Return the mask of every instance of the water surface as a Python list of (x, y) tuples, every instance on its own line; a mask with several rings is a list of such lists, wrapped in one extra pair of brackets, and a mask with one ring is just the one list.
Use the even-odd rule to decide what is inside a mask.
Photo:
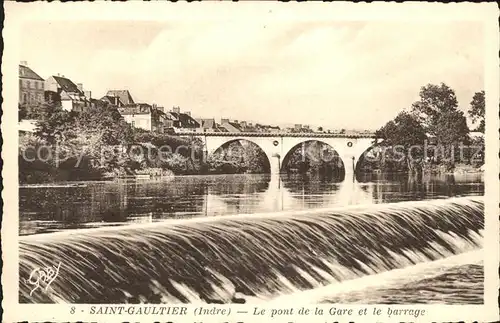
[(331, 178), (320, 178), (308, 176), (234, 175), (204, 176), (183, 176), (153, 180), (127, 180), (104, 182), (86, 182), (74, 187), (63, 187), (74, 183), (61, 183), (53, 187), (24, 186), (20, 188), (20, 235), (50, 232), (54, 231), (131, 223), (163, 221), (168, 219), (248, 213), (257, 213), (316, 208), (323, 208), (359, 204), (374, 204), (414, 200), (445, 198), (454, 196), (483, 195), (484, 187), (481, 174), (470, 175), (409, 178), (407, 176), (386, 174), (338, 182)]

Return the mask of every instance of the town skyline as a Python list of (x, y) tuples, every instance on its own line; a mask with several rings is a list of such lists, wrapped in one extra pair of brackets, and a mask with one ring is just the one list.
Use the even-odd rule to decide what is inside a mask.
[[(21, 48), (22, 58), (44, 78), (59, 74), (80, 83), (96, 98), (100, 98), (110, 89), (129, 89), (137, 102), (155, 103), (166, 108), (178, 106), (201, 118), (226, 118), (286, 126), (299, 123), (333, 129), (377, 129), (403, 109), (408, 107), (417, 100), (420, 87), (428, 83), (444, 82), (455, 89), (461, 110), (466, 111), (475, 91), (483, 89), (482, 47), (481, 26), (473, 23), (405, 24), (397, 23), (287, 23), (264, 25), (257, 22), (248, 26), (235, 22), (204, 23), (204, 28), (191, 24), (172, 25), (159, 22), (120, 22), (64, 23), (66, 29), (60, 30), (58, 21), (49, 24), (38, 22), (23, 39)], [(419, 40), (411, 43), (397, 43), (402, 28)], [(332, 120), (331, 108), (342, 110), (342, 118)], [(330, 46), (320, 43), (319, 39), (333, 39)], [(171, 59), (159, 59), (155, 57), (171, 57)], [(219, 39), (228, 39), (223, 44)], [(58, 28), (58, 34), (51, 32)]]

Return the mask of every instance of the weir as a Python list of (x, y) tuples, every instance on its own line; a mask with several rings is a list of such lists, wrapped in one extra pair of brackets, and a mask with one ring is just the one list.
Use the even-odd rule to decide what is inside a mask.
[[(442, 200), (409, 202), (330, 209), (321, 209), (253, 215), (241, 215), (166, 221), (160, 223), (71, 231), (20, 237), (19, 247), (20, 303), (56, 303), (60, 302), (87, 303), (176, 303), (194, 302), (221, 303), (234, 301), (234, 292), (267, 299), (336, 284), (340, 282), (445, 258), (481, 248), (482, 242), (481, 231), (484, 226), (484, 206), (482, 197), (465, 197)], [(30, 295), (34, 286), (27, 281), (34, 269), (60, 264), (59, 273), (45, 290), (44, 282)]]

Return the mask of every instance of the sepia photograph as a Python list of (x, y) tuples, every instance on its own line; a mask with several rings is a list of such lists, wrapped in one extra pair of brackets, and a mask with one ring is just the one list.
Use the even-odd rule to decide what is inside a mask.
[[(260, 19), (250, 14), (244, 18), (137, 20), (133, 19), (27, 20), (19, 27), (17, 58), (17, 105), (16, 141), (18, 190), (18, 271), (17, 296), (19, 304), (199, 304), (199, 314), (213, 314), (211, 304), (327, 304), (331, 316), (347, 314), (339, 305), (485, 305), (485, 229), (486, 111), (486, 42), (484, 22), (478, 20)], [(424, 310), (389, 307), (385, 314), (414, 319), (424, 314)], [(89, 314), (115, 314), (116, 309), (91, 305)], [(281, 306), (269, 314), (276, 318), (297, 313)], [(159, 309), (141, 307), (142, 315)], [(14, 189), (4, 184), (4, 192)]]

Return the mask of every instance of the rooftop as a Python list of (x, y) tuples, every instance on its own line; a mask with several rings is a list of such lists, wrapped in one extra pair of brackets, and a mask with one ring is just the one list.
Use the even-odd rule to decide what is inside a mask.
[(120, 101), (120, 97), (116, 96), (111, 96), (107, 95), (101, 98), (101, 100), (108, 102), (110, 104), (112, 104), (118, 106), (122, 106), (123, 104), (121, 100)]
[(61, 88), (64, 91), (68, 93), (73, 93), (84, 94), (78, 88), (78, 86), (69, 79), (64, 77), (58, 76), (52, 76)]
[(119, 97), (120, 100), (124, 105), (133, 104), (135, 103), (129, 91), (127, 90), (108, 90), (108, 93), (107, 91), (106, 96), (113, 97)]
[(205, 129), (212, 129), (216, 128), (215, 120), (213, 118), (211, 119), (196, 119), (196, 120), (201, 127)]
[(19, 76), (20, 78), (24, 78), (42, 81), (44, 81), (44, 79), (42, 78), (30, 68), (27, 66), (23, 65), (19, 65)]
[(196, 128), (200, 127), (200, 124), (194, 119), (189, 115), (185, 113), (179, 113), (171, 111), (169, 113), (173, 116), (178, 120), (179, 120), (182, 126), (182, 127), (189, 128)]

